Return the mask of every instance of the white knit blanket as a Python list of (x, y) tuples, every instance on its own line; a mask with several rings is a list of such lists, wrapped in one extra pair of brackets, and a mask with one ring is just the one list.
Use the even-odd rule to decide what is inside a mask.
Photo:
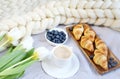
[[(81, 51), (77, 46), (77, 45), (70, 36), (69, 38), (71, 38), (67, 41), (66, 45), (73, 46), (74, 52), (77, 56), (80, 62), (80, 68), (78, 72), (72, 77), (66, 79), (120, 79), (120, 69), (115, 70), (103, 75), (98, 74), (91, 64), (89, 63)], [(120, 33), (118, 32), (105, 27), (93, 27), (93, 28), (97, 33), (105, 42), (108, 46), (119, 59), (120, 59)], [(56, 79), (46, 74), (43, 70), (41, 66), (41, 62), (38, 62), (36, 63), (27, 69), (25, 75), (20, 79)], [(43, 46), (47, 47), (49, 50), (53, 48), (50, 44), (47, 43), (44, 37), (44, 33), (36, 35), (33, 36), (35, 40), (34, 47)]]

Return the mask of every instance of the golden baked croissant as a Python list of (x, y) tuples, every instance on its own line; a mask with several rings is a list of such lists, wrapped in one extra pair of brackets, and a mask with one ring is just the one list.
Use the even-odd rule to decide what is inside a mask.
[(96, 50), (95, 48), (93, 60), (96, 64), (101, 66), (104, 70), (108, 70), (108, 60), (107, 62), (108, 53), (107, 46), (105, 44), (100, 38), (96, 37), (95, 40), (95, 44)]
[(80, 44), (83, 48), (89, 50), (87, 51), (93, 52), (94, 50), (93, 42), (88, 39), (90, 38), (86, 36), (82, 36), (81, 39)]
[(100, 50), (101, 52), (107, 56), (108, 52), (108, 49), (105, 43), (98, 37), (95, 38), (95, 43), (96, 49)]
[(107, 57), (103, 54), (99, 52), (100, 53), (95, 54), (95, 57), (94, 55), (93, 60), (96, 64), (101, 66), (104, 70), (108, 70), (108, 66)]
[(91, 29), (89, 25), (85, 24), (84, 25), (84, 35), (89, 37), (89, 39), (93, 42), (94, 42), (95, 36), (96, 35), (94, 31)]
[(73, 34), (76, 40), (79, 40), (84, 30), (84, 29), (82, 24), (78, 24), (74, 26), (73, 30)]

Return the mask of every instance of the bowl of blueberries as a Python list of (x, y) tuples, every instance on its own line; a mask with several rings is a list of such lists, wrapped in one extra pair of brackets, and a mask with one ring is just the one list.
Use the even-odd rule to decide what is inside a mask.
[(47, 30), (47, 32), (45, 34), (45, 38), (49, 44), (50, 44), (54, 46), (61, 45), (59, 44), (64, 44), (67, 40), (68, 39), (68, 35), (66, 31), (62, 29), (58, 28), (52, 28), (54, 29)]

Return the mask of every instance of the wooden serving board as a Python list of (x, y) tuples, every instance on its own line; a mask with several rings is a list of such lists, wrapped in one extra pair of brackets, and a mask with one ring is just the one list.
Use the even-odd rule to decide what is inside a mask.
[[(116, 60), (118, 64), (114, 67), (110, 68), (107, 70), (105, 70), (98, 65), (95, 64), (92, 59), (91, 60), (89, 56), (92, 54), (90, 52), (81, 47), (82, 46), (78, 43), (80, 42), (76, 40), (73, 35), (71, 29), (70, 31), (70, 27), (67, 27), (66, 29), (69, 34), (74, 40), (77, 44), (80, 49), (80, 51), (81, 49), (83, 53), (87, 59), (93, 66), (97, 71), (100, 75), (101, 73), (101, 75), (111, 71), (120, 67), (120, 62), (118, 58), (114, 55), (112, 51), (108, 48), (108, 58), (110, 58), (111, 57), (115, 59), (113, 60)], [(95, 35), (98, 37), (99, 37), (97, 34)], [(90, 28), (94, 31), (91, 27)], [(74, 27), (73, 25), (72, 27)]]

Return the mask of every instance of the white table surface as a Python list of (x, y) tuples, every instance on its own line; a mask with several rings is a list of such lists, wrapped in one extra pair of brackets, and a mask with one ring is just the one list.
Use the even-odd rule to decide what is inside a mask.
[[(77, 46), (77, 45), (69, 35), (69, 39), (65, 44), (65, 45), (72, 46), (74, 50), (73, 50), (75, 54), (76, 54), (78, 58), (80, 63), (80, 67), (78, 71), (73, 77), (67, 78), (68, 79), (120, 79), (120, 68), (116, 70), (115, 70), (103, 75), (99, 75), (93, 67), (87, 60), (83, 53), (81, 51)], [(97, 33), (105, 42), (108, 46), (119, 59), (120, 59), (120, 32), (115, 31), (105, 27), (96, 27), (94, 26), (93, 28)], [(24, 75), (21, 79), (55, 79), (44, 72), (41, 66), (41, 62), (37, 62), (35, 63), (27, 69), (26, 70), (26, 71)], [(43, 46), (49, 49), (50, 50), (52, 50), (53, 46), (52, 46), (46, 42), (45, 38), (44, 37), (44, 33), (40, 33), (42, 34), (34, 35), (33, 34), (34, 41), (35, 39), (34, 46), (35, 47)], [(60, 28), (64, 28), (62, 25)]]

